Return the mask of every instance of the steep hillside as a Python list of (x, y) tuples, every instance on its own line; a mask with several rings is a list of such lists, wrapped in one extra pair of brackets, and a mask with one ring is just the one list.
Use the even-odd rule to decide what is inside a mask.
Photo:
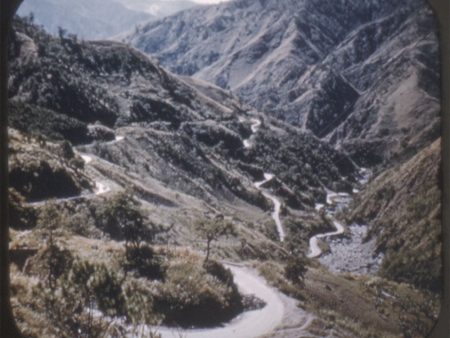
[(320, 138), (326, 138), (349, 152), (359, 162), (365, 165), (379, 164), (385, 160), (407, 157), (437, 137), (439, 120), (439, 69), (435, 20), (429, 7), (421, 0), (410, 0), (400, 3), (376, 0), (358, 1), (350, 0), (330, 2), (322, 0), (284, 1), (258, 1), (239, 0), (228, 3), (188, 10), (162, 20), (149, 23), (123, 40), (154, 56), (164, 65), (176, 73), (210, 81), (239, 95), (246, 102), (271, 115), (310, 131)]
[(129, 8), (119, 1), (115, 0), (79, 0), (75, 1), (65, 0), (25, 0), (19, 8), (18, 15), (25, 17), (32, 13), (37, 24), (41, 25), (51, 34), (58, 35), (60, 27), (64, 29), (69, 33), (74, 34), (84, 39), (96, 39), (107, 38), (133, 28), (138, 24), (148, 21), (155, 17), (143, 11), (134, 10)]
[[(10, 52), (10, 163), (12, 188), (10, 192), (12, 301), (18, 324), (28, 337), (121, 336), (142, 335), (155, 338), (161, 334), (190, 335), (192, 327), (203, 328), (205, 336), (265, 335), (277, 337), (330, 336), (353, 338), (419, 336), (427, 333), (438, 313), (438, 294), (416, 289), (425, 279), (420, 271), (419, 281), (390, 273), (387, 266), (383, 276), (332, 273), (315, 258), (327, 250), (325, 237), (339, 236), (351, 241), (352, 233), (343, 224), (342, 209), (365, 184), (369, 170), (360, 170), (346, 154), (310, 132), (258, 111), (223, 89), (198, 79), (177, 76), (165, 70), (146, 55), (122, 43), (104, 41), (81, 42), (73, 37), (52, 37), (24, 20), (16, 19)], [(424, 257), (434, 263), (435, 256)], [(268, 288), (267, 281), (277, 288)]]
[(80, 167), (71, 147), (68, 143), (63, 143), (59, 145), (51, 144), (47, 145), (48, 149), (42, 146), (45, 142), (40, 137), (31, 142), (30, 136), (25, 136), (13, 130), (10, 133), (10, 142), (9, 173), (10, 187), (14, 189), (26, 198), (27, 201), (35, 201), (76, 196), (80, 195), (84, 190), (91, 190), (91, 183), (88, 178), (79, 171)]
[(355, 200), (354, 206), (349, 216), (349, 221), (365, 224), (369, 223), (371, 227), (368, 238), (377, 238), (377, 251), (386, 253), (380, 274), (398, 281), (412, 283), (420, 287), (438, 291), (441, 285), (441, 209), (440, 170), (441, 148), (439, 139), (404, 164), (387, 171), (375, 178)]
[[(292, 211), (313, 210), (316, 200), (325, 201), (326, 188), (350, 191), (356, 180), (356, 168), (348, 158), (312, 135), (271, 119), (245, 105), (219, 88), (196, 81), (184, 81), (162, 69), (140, 52), (118, 43), (101, 41), (79, 43), (72, 39), (54, 39), (22, 21), (17, 21), (11, 54), (12, 58), (10, 83), (11, 113), (11, 126), (25, 132), (59, 140), (67, 139), (77, 145), (86, 144), (78, 150), (97, 155), (101, 171), (122, 184), (139, 187), (141, 194), (151, 200), (152, 196), (165, 195), (166, 204), (180, 207), (190, 205), (192, 197), (212, 208), (227, 213), (243, 212), (242, 219), (246, 219), (249, 205), (251, 212), (271, 209), (271, 202), (254, 186), (254, 182), (261, 181), (267, 171), (277, 176), (269, 188), (280, 196), (284, 207), (291, 207)], [(253, 136), (251, 119), (260, 121), (261, 125)], [(246, 146), (243, 141), (251, 137), (252, 146)], [(179, 201), (175, 200), (176, 193), (187, 197)], [(121, 141), (114, 141), (118, 134)]]

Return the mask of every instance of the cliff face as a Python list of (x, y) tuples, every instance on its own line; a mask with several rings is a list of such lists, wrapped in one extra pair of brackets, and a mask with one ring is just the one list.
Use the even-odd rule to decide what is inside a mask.
[(385, 160), (407, 157), (437, 137), (439, 121), (439, 73), (436, 26), (432, 13), (423, 0), (410, 0), (401, 4), (384, 1), (356, 1), (350, 0), (330, 2), (319, 0), (295, 1), (239, 1), (185, 11), (165, 19), (149, 23), (123, 40), (154, 56), (165, 66), (174, 72), (206, 80), (233, 91), (254, 107), (273, 116), (310, 131), (320, 138), (325, 138), (349, 151), (358, 162), (367, 165), (379, 164)]

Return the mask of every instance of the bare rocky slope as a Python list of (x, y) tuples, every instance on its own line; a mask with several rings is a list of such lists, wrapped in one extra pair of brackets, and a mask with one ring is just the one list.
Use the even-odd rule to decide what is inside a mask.
[(367, 165), (379, 164), (392, 159), (403, 160), (434, 140), (439, 133), (439, 80), (438, 49), (435, 20), (429, 6), (423, 0), (410, 0), (399, 3), (376, 0), (359, 1), (349, 0), (332, 2), (321, 0), (271, 0), (261, 1), (238, 0), (227, 3), (188, 10), (167, 18), (149, 23), (123, 40), (156, 57), (162, 64), (174, 72), (209, 81), (225, 89), (230, 89), (246, 102), (262, 111), (328, 140), (349, 152), (357, 162)]

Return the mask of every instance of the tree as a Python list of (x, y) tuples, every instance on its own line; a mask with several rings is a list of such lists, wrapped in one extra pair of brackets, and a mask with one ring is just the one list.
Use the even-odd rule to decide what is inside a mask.
[(220, 214), (217, 214), (214, 219), (203, 219), (199, 221), (196, 225), (196, 229), (205, 240), (206, 242), (206, 253), (205, 262), (208, 262), (210, 254), (212, 242), (217, 241), (220, 237), (225, 236), (234, 235), (234, 227), (232, 223), (225, 221), (224, 216)]
[(61, 262), (60, 251), (54, 241), (54, 234), (60, 222), (60, 214), (56, 207), (56, 205), (53, 201), (49, 201), (45, 206), (41, 212), (38, 219), (38, 226), (46, 230), (45, 236), (47, 240), (47, 245), (45, 257), (45, 264), (48, 271), (47, 277), (47, 281), (48, 287), (53, 291), (55, 287), (56, 281), (60, 274), (61, 266), (65, 264)]
[(305, 257), (302, 256), (294, 257), (291, 256), (286, 265), (284, 271), (286, 278), (294, 283), (299, 285), (303, 284), (304, 278), (304, 276), (307, 271), (307, 263)]
[(109, 226), (117, 227), (117, 229), (120, 235), (125, 241), (125, 245), (127, 252), (132, 248), (135, 249), (139, 249), (142, 241), (147, 240), (154, 236), (154, 233), (145, 226), (143, 217), (139, 202), (134, 199), (128, 192), (120, 192), (113, 197), (107, 211), (109, 222)]
[(64, 140), (60, 145), (60, 152), (62, 157), (68, 160), (73, 159), (75, 155), (72, 146), (70, 142), (66, 140)]
[(35, 17), (33, 12), (30, 12), (28, 16), (24, 18), (25, 22), (28, 24), (34, 24)]
[(67, 30), (61, 27), (58, 27), (58, 35), (60, 39), (61, 40), (63, 41), (64, 40), (67, 33)]

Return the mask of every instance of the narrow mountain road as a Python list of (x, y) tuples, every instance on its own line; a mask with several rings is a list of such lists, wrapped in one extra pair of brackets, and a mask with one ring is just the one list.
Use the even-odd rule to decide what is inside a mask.
[[(151, 332), (159, 334), (164, 338), (238, 338), (254, 338), (277, 333), (284, 335), (283, 331), (295, 331), (295, 334), (308, 335), (307, 330), (313, 321), (315, 317), (305, 312), (297, 307), (297, 301), (284, 295), (279, 291), (267, 285), (266, 281), (253, 270), (240, 264), (230, 263), (223, 264), (231, 270), (236, 284), (241, 294), (254, 296), (264, 301), (266, 305), (261, 309), (244, 312), (228, 323), (221, 327), (216, 328), (183, 330), (175, 328), (163, 327), (154, 327), (142, 325), (126, 336), (132, 338), (149, 336)], [(265, 172), (263, 181), (255, 182), (254, 185), (265, 197), (274, 203), (274, 209), (271, 215), (275, 222), (280, 239), (280, 241), (284, 241), (285, 233), (280, 219), (281, 201), (275, 196), (266, 191), (262, 186), (276, 177), (272, 174)], [(244, 148), (250, 148), (253, 134), (257, 132), (262, 124), (259, 119), (251, 118), (251, 126), (252, 134), (249, 139), (243, 140)], [(288, 318), (290, 322), (295, 316), (297, 325), (291, 328), (283, 328), (283, 322)]]
[(164, 338), (231, 338), (254, 338), (273, 333), (278, 327), (282, 326), (284, 319), (290, 315), (294, 311), (300, 313), (298, 329), (303, 332), (306, 331), (314, 318), (313, 316), (302, 311), (296, 307), (296, 301), (282, 294), (277, 290), (267, 285), (266, 281), (253, 270), (240, 264), (230, 263), (224, 263), (225, 266), (230, 269), (233, 274), (235, 282), (241, 294), (248, 295), (253, 295), (267, 303), (262, 309), (247, 311), (241, 314), (228, 323), (221, 327), (204, 329), (195, 329), (183, 330), (175, 328), (140, 326), (135, 332), (127, 335), (130, 338), (145, 337), (149, 336), (150, 332), (155, 332), (159, 334)]
[[(105, 194), (111, 191), (113, 189), (112, 188), (107, 182), (98, 180), (94, 180), (96, 189), (95, 190), (94, 195), (97, 195), (96, 196)], [(93, 160), (93, 155), (88, 154), (77, 151), (76, 151), (84, 161), (87, 165), (91, 164)], [(122, 141), (126, 138), (125, 137), (121, 135), (116, 135), (114, 140), (103, 143), (106, 145), (111, 145)], [(88, 194), (84, 197), (89, 196)]]
[[(105, 194), (113, 190), (113, 187), (105, 180), (94, 179), (95, 189), (93, 193), (79, 195), (70, 197), (54, 199), (55, 202), (61, 202), (74, 201), (83, 199), (87, 199)], [(74, 150), (75, 154), (77, 154), (82, 158), (86, 165), (90, 165), (94, 159), (94, 155), (81, 152), (77, 150)], [(103, 143), (109, 145), (114, 144), (118, 142), (122, 141), (126, 138), (123, 136), (116, 136), (114, 140)], [(40, 201), (28, 203), (29, 206), (38, 207), (46, 204), (49, 200)], [(97, 176), (100, 176), (99, 172)], [(94, 168), (91, 169), (95, 170)]]
[(335, 220), (333, 220), (333, 223), (336, 228), (336, 231), (316, 235), (310, 238), (309, 244), (310, 248), (310, 252), (308, 255), (309, 258), (314, 258), (318, 257), (322, 254), (322, 250), (320, 248), (318, 244), (318, 240), (322, 238), (339, 235), (344, 233), (345, 229), (342, 224)]
[[(309, 243), (310, 250), (307, 257), (312, 258), (316, 258), (321, 256), (323, 252), (319, 245), (319, 239), (340, 235), (344, 233), (345, 229), (343, 225), (334, 218), (334, 212), (327, 211), (327, 216), (330, 217), (336, 230), (336, 231), (329, 232), (316, 235), (310, 238)], [(347, 199), (351, 196), (347, 193), (336, 193), (327, 189), (327, 193), (326, 202), (327, 206), (336, 206), (340, 199)], [(316, 204), (316, 210), (320, 210), (327, 207), (322, 204)]]
[[(283, 242), (285, 238), (285, 234), (283, 226), (280, 217), (281, 205), (281, 201), (275, 196), (266, 191), (266, 190), (261, 187), (276, 177), (272, 174), (266, 172), (264, 175), (264, 180), (259, 182), (255, 182), (254, 185), (258, 190), (260, 190), (264, 197), (271, 200), (274, 205), (274, 209), (271, 215), (275, 222), (280, 241)], [(252, 126), (251, 124), (252, 135), (247, 139), (243, 140), (243, 144), (245, 148), (251, 148), (251, 141), (252, 137), (259, 129), (262, 123), (260, 119), (255, 118), (251, 118)]]
[[(320, 204), (316, 204), (316, 210), (320, 210), (325, 208), (327, 215), (332, 221), (336, 231), (329, 232), (316, 235), (310, 238), (309, 243), (310, 250), (307, 256), (310, 258), (316, 258), (320, 257), (323, 253), (319, 245), (319, 239), (322, 239), (343, 234), (345, 230), (344, 226), (340, 222), (336, 220), (334, 215), (336, 211), (335, 210), (336, 208), (348, 205), (351, 199), (351, 195), (343, 192), (337, 193), (327, 189), (326, 205)], [(360, 173), (362, 177), (359, 182), (361, 186), (366, 185), (371, 175), (371, 171), (365, 168), (360, 168)], [(358, 194), (359, 190), (354, 188), (353, 193)], [(332, 210), (328, 209), (331, 207), (333, 208)]]
[(281, 202), (278, 198), (264, 190), (262, 186), (270, 181), (276, 177), (272, 174), (266, 173), (264, 174), (265, 180), (259, 182), (255, 182), (254, 184), (256, 188), (260, 190), (264, 196), (272, 201), (274, 205), (274, 210), (271, 215), (275, 222), (279, 236), (280, 241), (283, 242), (285, 238), (285, 234), (280, 217), (281, 206)]

